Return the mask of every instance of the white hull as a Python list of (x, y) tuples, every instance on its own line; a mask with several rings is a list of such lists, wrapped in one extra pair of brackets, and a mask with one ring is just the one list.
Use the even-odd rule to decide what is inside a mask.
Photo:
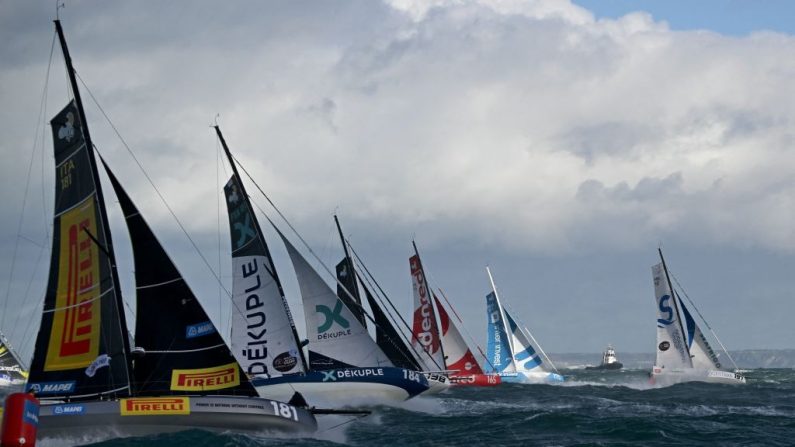
[(694, 382), (700, 382), (715, 383), (739, 385), (746, 384), (746, 379), (742, 374), (728, 371), (716, 370), (680, 369), (665, 369), (654, 367), (652, 372), (651, 379), (655, 385), (668, 386), (679, 383)]
[(503, 383), (541, 384), (559, 383), (564, 381), (564, 378), (559, 374), (541, 371), (542, 372), (501, 373), (499, 374)]
[(310, 406), (323, 407), (331, 407), (380, 404), (386, 402), (399, 402), (407, 400), (411, 397), (405, 389), (397, 386), (382, 383), (366, 382), (288, 382), (275, 384), (257, 385), (256, 390), (261, 397), (288, 402), (296, 392), (300, 392)]
[(420, 394), (426, 396), (439, 394), (450, 389), (451, 385), (450, 379), (446, 376), (438, 374), (431, 374), (428, 373), (424, 374), (428, 381), (429, 389)]
[(75, 438), (80, 439), (95, 438), (141, 436), (194, 429), (256, 433), (279, 432), (313, 432), (316, 428), (315, 418), (308, 411), (287, 404), (254, 397), (209, 396), (205, 397), (194, 396), (186, 397), (136, 398), (138, 409), (147, 402), (158, 401), (157, 405), (166, 406), (175, 404), (162, 404), (164, 400), (183, 400), (186, 410), (181, 414), (169, 414), (165, 412), (149, 412), (142, 410), (124, 415), (125, 401), (98, 401), (67, 403), (45, 403), (41, 405), (39, 414), (38, 439), (53, 438)]

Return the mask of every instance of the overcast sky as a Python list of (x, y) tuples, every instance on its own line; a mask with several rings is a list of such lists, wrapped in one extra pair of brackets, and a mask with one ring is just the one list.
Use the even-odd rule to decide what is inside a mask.
[[(431, 1), (419, 0), (310, 2), (276, 2), (119, 2), (70, 1), (60, 13), (77, 71), (210, 263), (231, 290), (228, 227), (220, 190), (230, 171), (218, 162), (218, 143), (210, 126), (216, 116), (235, 154), (331, 268), (342, 254), (331, 216), (337, 209), (347, 235), (399, 307), (408, 315), (412, 295), (408, 261), (415, 237), (434, 288), (443, 288), (477, 342), (485, 345), (485, 295), (490, 289), (484, 266), (491, 265), (501, 296), (549, 352), (597, 352), (610, 342), (621, 352), (654, 352), (655, 314), (650, 267), (658, 261), (656, 250), (661, 243), (671, 269), (729, 349), (794, 348), (792, 279), (795, 267), (795, 37), (782, 18), (794, 8), (779, 1), (750, 13), (742, 2), (713, 0), (692, 11), (691, 2), (621, 2), (531, 0)], [(47, 78), (53, 35), (54, 2), (5, 2), (0, 2), (0, 119), (3, 123), (0, 231), (0, 327), (25, 354), (30, 352), (48, 265), (53, 183), (52, 149), (47, 122), (69, 100), (62, 58), (56, 46)], [(225, 295), (85, 89), (84, 100), (94, 140), (218, 325), (227, 331), (229, 311)], [(134, 305), (127, 235), (116, 203), (108, 205), (127, 300)], [(270, 243), (301, 331), (303, 318), (292, 268), (279, 241), (271, 234)], [(251, 194), (267, 213), (274, 214), (260, 194)]]

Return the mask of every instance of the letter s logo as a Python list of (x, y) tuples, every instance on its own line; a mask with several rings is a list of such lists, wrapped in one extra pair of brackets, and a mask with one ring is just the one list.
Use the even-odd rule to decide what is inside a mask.
[(667, 313), (667, 318), (662, 318), (657, 320), (658, 327), (662, 328), (673, 323), (673, 311), (667, 303), (667, 301), (671, 298), (670, 295), (663, 295), (659, 301), (659, 310), (663, 313)]

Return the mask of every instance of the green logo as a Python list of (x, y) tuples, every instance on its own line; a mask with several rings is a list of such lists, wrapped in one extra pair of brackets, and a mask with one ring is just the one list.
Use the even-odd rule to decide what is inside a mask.
[(327, 331), (330, 329), (334, 322), (338, 323), (342, 328), (347, 329), (350, 325), (348, 321), (340, 315), (343, 309), (343, 303), (338, 300), (333, 310), (333, 312), (329, 307), (322, 305), (316, 305), (316, 312), (323, 314), (325, 321), (318, 328), (318, 333), (322, 333)]

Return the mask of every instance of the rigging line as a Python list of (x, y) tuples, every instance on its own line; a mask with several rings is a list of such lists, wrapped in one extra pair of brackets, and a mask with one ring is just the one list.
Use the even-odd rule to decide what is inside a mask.
[[(447, 304), (463, 327), (465, 334), (469, 338), (469, 342), (474, 344), (478, 350), (482, 353), (483, 352), (481, 347), (476, 341), (467, 328), (463, 321), (458, 314), (456, 310), (450, 302), (441, 288), (438, 289)], [(484, 354), (484, 358), (491, 368), (495, 370), (494, 366)]]
[(682, 292), (689, 302), (693, 307), (698, 315), (715, 338), (718, 343), (724, 351), (729, 359), (732, 363), (735, 369), (740, 369), (739, 368), (734, 360), (715, 332), (700, 312), (698, 308), (681, 285), (676, 277), (669, 271), (669, 275), (673, 279), (677, 286)]
[(214, 270), (207, 259), (200, 250), (197, 245), (164, 197), (132, 150), (122, 136), (110, 118), (106, 113), (84, 81), (75, 70), (75, 75), (79, 80), (88, 93), (94, 103), (98, 108), (113, 130), (116, 135), (120, 140), (122, 144), (133, 159), (149, 183), (153, 188), (161, 201), (175, 220), (177, 224), (205, 265), (211, 272), (216, 280), (231, 300), (232, 295), (223, 285), (219, 276)]
[[(5, 297), (3, 301), (3, 307), (2, 318), (0, 318), (0, 327), (6, 327), (6, 321), (7, 309), (17, 258), (20, 235), (21, 237), (25, 209), (27, 205), (28, 195), (30, 186), (33, 163), (35, 157), (38, 138), (38, 134), (44, 115), (49, 82), (49, 76), (52, 65), (55, 45), (55, 34), (53, 34), (48, 65), (46, 71), (44, 84), (34, 133), (33, 146), (28, 167), (26, 181), (23, 196), (22, 206), (17, 229), (17, 237), (15, 241), (9, 272), (8, 280)], [(13, 331), (8, 335), (13, 336)]]
[[(222, 248), (221, 235), (221, 195), (217, 192), (221, 190), (220, 181), (220, 168), (221, 164), (220, 157), (220, 143), (216, 137), (215, 141), (216, 149), (216, 195), (216, 208), (217, 226), (216, 230), (217, 236), (217, 244), (218, 262), (217, 267), (220, 277), (221, 273), (221, 265), (222, 259), (221, 252)], [(222, 300), (223, 302), (223, 293), (219, 286), (218, 293), (218, 302), (219, 318), (220, 326), (219, 331), (222, 335), (225, 334), (224, 326), (225, 320), (223, 317)]]
[(369, 414), (365, 414), (363, 415), (357, 416), (350, 419), (341, 423), (335, 425), (323, 430), (319, 433), (323, 433), (339, 427), (344, 425), (349, 424), (365, 417), (369, 416)]

